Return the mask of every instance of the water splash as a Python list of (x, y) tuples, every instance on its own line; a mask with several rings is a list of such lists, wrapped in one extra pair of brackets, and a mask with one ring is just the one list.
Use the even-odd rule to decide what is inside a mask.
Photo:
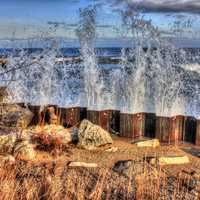
[(176, 48), (172, 44), (168, 39), (162, 37), (157, 29), (152, 25), (150, 21), (144, 20), (142, 15), (135, 13), (127, 15), (123, 15), (123, 25), (127, 30), (127, 36), (132, 37), (132, 48), (126, 49), (122, 49), (120, 63), (109, 68), (108, 66), (99, 64), (95, 49), (96, 39), (96, 9), (90, 7), (81, 11), (79, 25), (77, 29), (77, 33), (80, 43), (81, 58), (79, 63), (73, 61), (69, 62), (55, 62), (58, 58), (62, 61), (64, 57), (61, 52), (58, 43), (53, 39), (50, 46), (44, 47), (40, 53), (31, 53), (23, 49), (11, 52), (7, 59), (9, 61), (6, 68), (0, 68), (0, 84), (8, 87), (11, 93), (7, 100), (10, 102), (22, 102), (42, 105), (51, 104), (55, 104), (62, 107), (68, 107), (79, 106), (86, 107), (91, 110), (116, 109), (126, 113), (153, 112), (158, 115), (167, 116), (182, 114), (200, 117), (200, 72), (196, 66), (195, 70), (188, 69), (191, 63), (196, 63), (200, 57), (200, 51), (195, 52), (195, 59), (193, 54), (189, 55), (185, 50)]
[(93, 8), (86, 8), (80, 11), (80, 24), (78, 29), (77, 32), (79, 38), (81, 49), (81, 54), (83, 61), (84, 69), (83, 73), (85, 92), (86, 97), (85, 100), (85, 105), (89, 108), (87, 109), (96, 110), (102, 109), (103, 103), (102, 92), (104, 85), (102, 80), (100, 76), (100, 73), (98, 68), (97, 63), (95, 52), (96, 27), (96, 9), (92, 7)]

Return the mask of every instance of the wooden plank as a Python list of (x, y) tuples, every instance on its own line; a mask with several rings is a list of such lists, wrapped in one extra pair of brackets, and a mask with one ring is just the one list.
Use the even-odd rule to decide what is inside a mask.
[(184, 116), (180, 115), (176, 116), (175, 116), (171, 118), (171, 126), (170, 137), (169, 139), (170, 143), (178, 143), (182, 141), (183, 141), (184, 124)]
[(183, 141), (188, 142), (194, 144), (195, 144), (196, 138), (197, 125), (197, 121), (195, 117), (187, 116), (185, 116), (184, 121), (184, 128), (183, 137)]
[(110, 131), (111, 123), (112, 114), (112, 110), (106, 110), (100, 111), (92, 110), (88, 110), (87, 113), (87, 119), (93, 123), (100, 126), (104, 129), (108, 131)]
[(200, 146), (200, 120), (197, 120), (197, 125), (196, 136), (196, 140), (195, 144), (198, 146)]
[(111, 114), (110, 125), (110, 132), (112, 132), (119, 133), (120, 131), (120, 111), (118, 110), (111, 110)]
[(170, 117), (165, 117), (157, 116), (156, 119), (156, 138), (159, 139), (160, 142), (163, 143), (169, 143), (170, 135), (171, 128), (170, 119), (171, 121)]
[(133, 119), (133, 126), (134, 134), (134, 138), (137, 138), (144, 137), (145, 131), (145, 114), (143, 113), (136, 113), (138, 114), (134, 114)]
[(146, 136), (144, 137), (155, 138), (156, 134), (156, 115), (153, 113), (143, 113), (144, 117), (144, 127), (145, 125), (144, 136)]
[(33, 118), (30, 124), (30, 125), (34, 126), (32, 125), (38, 125), (42, 123), (42, 115), (40, 114), (42, 114), (41, 110), (41, 106), (37, 105), (28, 105), (29, 110), (33, 113)]
[(121, 113), (120, 114), (120, 136), (124, 137), (133, 138), (134, 138), (134, 125), (133, 127), (134, 120), (134, 116), (133, 114)]
[(137, 139), (143, 137), (148, 137), (153, 138), (155, 137), (155, 133), (156, 121), (155, 114), (151, 113), (140, 113), (132, 114), (120, 113), (120, 135), (125, 137), (129, 137), (135, 139)]
[(62, 111), (66, 113), (63, 113), (62, 116), (66, 119), (61, 121), (64, 121), (64, 124), (66, 127), (70, 127), (78, 125), (81, 121), (82, 120), (85, 118), (86, 118), (86, 112), (87, 114), (86, 108), (78, 107), (74, 107), (70, 108), (67, 108)]

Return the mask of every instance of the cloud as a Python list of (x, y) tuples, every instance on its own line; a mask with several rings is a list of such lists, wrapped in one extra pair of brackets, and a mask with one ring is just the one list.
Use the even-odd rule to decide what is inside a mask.
[[(200, 13), (200, 0), (110, 0), (112, 6), (116, 8), (124, 4), (130, 8), (137, 10), (141, 10), (145, 12), (185, 12)], [(97, 0), (97, 2), (102, 2), (102, 0)]]

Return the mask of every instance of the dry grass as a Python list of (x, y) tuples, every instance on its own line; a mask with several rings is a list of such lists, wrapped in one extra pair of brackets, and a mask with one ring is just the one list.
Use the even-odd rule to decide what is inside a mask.
[[(89, 151), (76, 148), (73, 146), (69, 147), (68, 151), (62, 155), (57, 157), (53, 157), (44, 152), (38, 152), (37, 158), (34, 162), (19, 161), (13, 166), (9, 164), (2, 166), (0, 170), (0, 200), (35, 200), (39, 199), (60, 200), (97, 200), (103, 199), (107, 200), (112, 199), (116, 200), (137, 199), (159, 200), (160, 199), (199, 199), (199, 179), (200, 163), (199, 159), (187, 154), (192, 162), (188, 165), (160, 167), (158, 166), (153, 166), (148, 163), (148, 158), (152, 156), (156, 157), (163, 155), (185, 155), (186, 153), (175, 147), (145, 148), (137, 148), (132, 144), (128, 143), (126, 139), (121, 139), (115, 138), (113, 146), (118, 147), (118, 151), (114, 153), (106, 152), (105, 147), (95, 151)], [(94, 162), (98, 164), (98, 168), (68, 167), (70, 161)], [(130, 165), (120, 171), (114, 170), (113, 166), (120, 160), (129, 160)]]

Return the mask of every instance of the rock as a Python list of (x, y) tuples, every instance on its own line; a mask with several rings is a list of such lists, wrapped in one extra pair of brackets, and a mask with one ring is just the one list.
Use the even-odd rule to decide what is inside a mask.
[(33, 160), (35, 157), (35, 153), (32, 143), (31, 145), (28, 141), (24, 140), (25, 141), (21, 140), (23, 141), (17, 141), (17, 143), (14, 148), (14, 157), (19, 160)]
[(137, 147), (153, 147), (154, 148), (160, 146), (160, 143), (158, 139), (151, 139), (151, 140), (137, 141), (133, 143), (137, 145)]
[(150, 162), (152, 164), (167, 165), (172, 165), (176, 164), (174, 165), (183, 164), (188, 164), (190, 162), (188, 157), (186, 156), (175, 156), (171, 157), (161, 157), (157, 159), (158, 158), (152, 158)]
[(18, 105), (14, 104), (1, 104), (0, 107), (0, 129), (7, 131), (10, 131), (15, 130), (13, 131), (25, 129), (30, 123), (32, 119), (33, 115), (29, 109), (23, 108)]
[(62, 145), (66, 145), (70, 143), (71, 143), (72, 139), (70, 131), (62, 126), (58, 125), (46, 125), (43, 127), (36, 126), (36, 128), (32, 130), (31, 131), (32, 137), (31, 135), (32, 140), (40, 145), (51, 146), (58, 147)]
[(96, 163), (92, 163), (78, 162), (71, 162), (67, 165), (70, 167), (81, 167), (92, 168), (96, 168), (98, 165)]
[(139, 161), (138, 163), (138, 161), (128, 160), (120, 160), (116, 162), (113, 167), (112, 170), (120, 175), (122, 175), (127, 178), (131, 178), (131, 177), (136, 175), (138, 174), (142, 174), (143, 172), (144, 166), (143, 168), (143, 163)]
[(117, 162), (116, 162), (113, 168), (111, 169), (114, 171), (120, 174), (127, 175), (128, 175), (128, 171), (130, 167), (134, 164), (134, 161), (130, 160), (122, 160)]
[(118, 151), (118, 147), (112, 147), (110, 148), (104, 151), (109, 152), (113, 153)]
[(109, 144), (112, 144), (112, 139), (109, 133), (99, 126), (94, 124), (87, 120), (83, 120), (80, 125), (79, 127), (78, 134), (78, 141), (79, 139), (78, 145), (83, 148), (85, 149), (92, 150), (97, 148), (98, 147)]
[(0, 136), (0, 153), (3, 153), (12, 154), (14, 146), (16, 140), (16, 136), (11, 134), (10, 135), (6, 135)]
[(46, 118), (46, 120), (45, 121), (49, 124), (53, 124), (54, 125), (58, 124), (58, 118), (56, 114), (54, 113), (56, 113), (55, 108), (54, 106), (49, 106), (47, 109), (46, 114), (45, 112)]

